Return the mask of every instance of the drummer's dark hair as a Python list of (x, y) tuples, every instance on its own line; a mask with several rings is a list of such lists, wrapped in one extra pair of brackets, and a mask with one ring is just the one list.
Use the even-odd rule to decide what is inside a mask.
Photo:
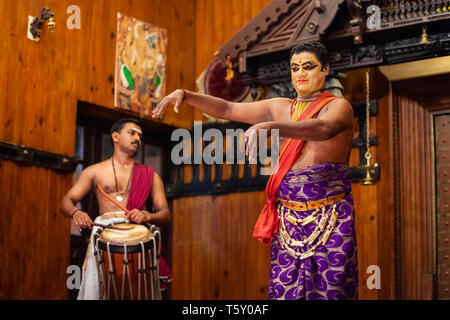
[(328, 52), (326, 48), (321, 42), (317, 41), (311, 41), (309, 42), (304, 42), (300, 43), (293, 47), (292, 48), (290, 53), (290, 57), (291, 59), (294, 54), (297, 54), (303, 52), (308, 52), (313, 53), (322, 65), (322, 70), (328, 63)]
[(112, 125), (110, 133), (112, 134), (114, 132), (120, 133), (120, 132), (123, 128), (125, 124), (130, 122), (135, 124), (141, 127), (142, 126), (139, 120), (132, 118), (124, 118), (117, 121)]

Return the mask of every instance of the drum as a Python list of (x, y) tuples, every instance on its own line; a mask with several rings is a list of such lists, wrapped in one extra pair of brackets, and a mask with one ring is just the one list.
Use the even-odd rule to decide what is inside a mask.
[[(96, 258), (99, 275), (100, 299), (119, 299), (117, 292), (116, 280), (121, 278), (121, 292), (120, 299), (132, 299), (136, 295), (132, 294), (137, 291), (137, 299), (147, 299), (157, 300), (161, 299), (161, 293), (159, 279), (159, 261), (161, 244), (160, 233), (159, 229), (153, 225), (147, 224), (147, 226), (127, 223), (117, 223), (112, 226), (121, 229), (103, 228), (99, 228), (97, 232), (94, 236), (94, 254)], [(116, 272), (120, 265), (115, 261), (117, 256), (122, 257), (122, 274)], [(103, 275), (108, 274), (107, 281)], [(134, 264), (137, 256), (137, 266)]]

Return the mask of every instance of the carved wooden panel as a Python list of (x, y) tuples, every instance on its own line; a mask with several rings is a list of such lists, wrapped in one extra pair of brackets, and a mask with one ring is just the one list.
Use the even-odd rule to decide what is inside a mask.
[(433, 116), (440, 114), (450, 114), (450, 95), (441, 88), (450, 86), (450, 79), (448, 75), (406, 81), (394, 84), (394, 103), (397, 114), (398, 128), (396, 166), (396, 183), (397, 187), (395, 198), (398, 204), (396, 208), (397, 268), (398, 289), (396, 298), (409, 299), (432, 299), (440, 297), (447, 297), (446, 288), (446, 272), (450, 255), (445, 239), (450, 215), (446, 206), (450, 201), (445, 195), (445, 185), (440, 182), (448, 180), (449, 174), (446, 146), (447, 140), (447, 132), (442, 132), (434, 137), (433, 129), (437, 131), (438, 122), (433, 122)]
[(316, 1), (294, 0), (290, 1), (282, 0), (274, 0), (265, 8), (249, 23), (245, 26), (232, 38), (223, 46), (219, 50), (219, 57), (224, 65), (227, 55), (234, 59), (244, 50), (248, 57), (289, 49), (299, 41), (309, 38), (313, 38), (318, 39), (321, 34), (323, 34), (334, 18), (339, 5), (344, 1), (342, 0), (324, 0)]
[(450, 160), (449, 156), (450, 146), (450, 114), (443, 114), (435, 117), (435, 125), (436, 167), (437, 175), (436, 179), (437, 193), (437, 223), (438, 227), (437, 234), (438, 238), (437, 244), (438, 258), (437, 262), (438, 276), (438, 299), (450, 299), (450, 278), (449, 274), (450, 268), (450, 212), (449, 208), (450, 198)]
[(433, 213), (432, 208), (432, 189), (431, 146), (430, 113), (422, 105), (405, 95), (406, 94), (397, 95), (396, 104), (398, 111), (398, 135), (399, 157), (397, 170), (399, 171), (399, 192), (397, 200), (400, 206), (399, 219), (399, 227), (396, 231), (399, 241), (399, 250), (400, 258), (397, 275), (400, 279), (400, 299), (432, 299), (433, 295), (434, 253)]
[(411, 1), (398, 0), (390, 1), (383, 1), (375, 1), (380, 7), (381, 29), (389, 29), (401, 27), (414, 24), (420, 24), (433, 21), (441, 20), (449, 18), (450, 4), (447, 0), (419, 1), (421, 0)]

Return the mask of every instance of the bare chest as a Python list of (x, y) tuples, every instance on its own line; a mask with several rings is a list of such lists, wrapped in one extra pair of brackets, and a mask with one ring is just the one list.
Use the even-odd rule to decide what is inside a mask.
[(112, 168), (106, 168), (98, 172), (96, 176), (95, 183), (99, 183), (102, 187), (105, 192), (109, 194), (120, 193), (128, 193), (131, 187), (131, 183), (132, 173), (130, 169), (126, 170), (116, 168), (115, 173)]

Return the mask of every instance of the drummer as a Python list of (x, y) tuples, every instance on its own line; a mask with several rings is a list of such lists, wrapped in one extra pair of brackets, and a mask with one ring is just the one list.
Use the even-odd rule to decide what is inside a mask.
[[(111, 135), (114, 147), (114, 152), (111, 158), (99, 163), (90, 166), (83, 170), (78, 180), (62, 199), (61, 204), (61, 210), (66, 217), (73, 219), (75, 227), (79, 230), (92, 227), (93, 222), (86, 212), (75, 206), (93, 187), (98, 201), (100, 215), (111, 212), (116, 212), (120, 210), (117, 205), (103, 195), (97, 187), (98, 183), (106, 193), (129, 211), (126, 218), (131, 221), (137, 223), (145, 222), (161, 226), (167, 225), (171, 219), (170, 213), (164, 190), (164, 186), (162, 180), (152, 167), (135, 163), (135, 157), (142, 143), (142, 128), (138, 120), (130, 118), (125, 118), (114, 123), (111, 129)], [(152, 208), (146, 208), (145, 204), (149, 195), (151, 198)]]

